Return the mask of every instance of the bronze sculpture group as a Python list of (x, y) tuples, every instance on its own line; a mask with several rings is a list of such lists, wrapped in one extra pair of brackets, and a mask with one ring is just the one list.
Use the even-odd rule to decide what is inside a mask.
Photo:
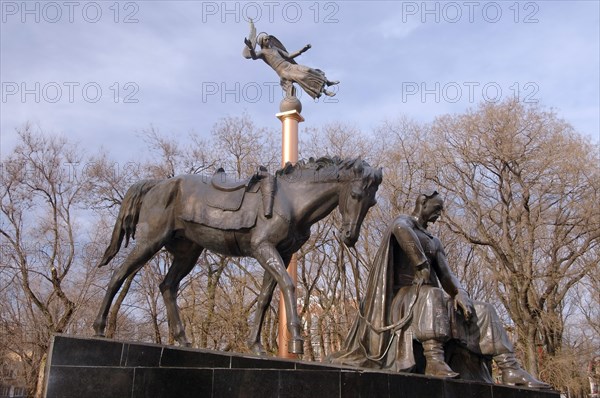
[[(221, 169), (211, 178), (194, 175), (180, 176), (164, 180), (146, 180), (134, 184), (124, 197), (109, 245), (99, 265), (107, 265), (118, 252), (124, 239), (137, 238), (137, 244), (113, 274), (94, 324), (96, 335), (103, 336), (108, 314), (114, 297), (127, 277), (139, 271), (148, 260), (163, 247), (173, 255), (173, 261), (160, 287), (165, 302), (170, 330), (180, 345), (189, 345), (176, 301), (179, 284), (195, 265), (202, 251), (206, 249), (225, 255), (255, 257), (265, 271), (248, 342), (251, 352), (265, 355), (260, 339), (262, 324), (276, 284), (282, 289), (287, 315), (287, 326), (291, 336), (289, 348), (290, 353), (303, 353), (303, 347), (294, 286), (286, 270), (292, 256), (310, 237), (310, 227), (338, 207), (342, 216), (341, 238), (350, 247), (357, 241), (362, 223), (368, 211), (375, 203), (376, 192), (382, 181), (382, 172), (360, 159), (322, 158), (294, 165), (288, 164), (273, 176), (263, 168), (246, 181), (231, 181)], [(427, 230), (428, 225), (437, 221), (445, 207), (441, 195), (435, 193), (418, 197), (413, 215), (400, 215), (389, 225), (370, 269), (365, 297), (360, 304), (358, 314), (341, 351), (332, 354), (327, 360), (333, 363), (403, 372), (417, 372), (436, 377), (472, 379), (491, 382), (490, 361), (494, 361), (500, 370), (502, 383), (541, 389), (550, 387), (523, 370), (515, 356), (513, 347), (493, 305), (472, 300), (450, 268), (441, 242)], [(297, 64), (293, 59), (309, 49), (310, 45), (290, 54), (276, 37), (262, 33), (257, 36), (253, 22), (243, 52), (245, 58), (261, 59), (277, 73), (287, 97), (295, 97), (294, 82), (313, 98), (335, 95), (325, 88), (340, 82), (328, 80), (322, 71)]]
[(295, 288), (286, 270), (292, 255), (309, 239), (311, 226), (339, 207), (342, 218), (341, 236), (345, 244), (352, 246), (356, 242), (364, 218), (369, 208), (375, 204), (375, 195), (382, 178), (382, 172), (360, 159), (321, 158), (283, 167), (274, 177), (262, 172), (243, 182), (230, 180), (220, 171), (211, 179), (198, 175), (185, 175), (162, 180), (144, 180), (131, 186), (123, 200), (109, 246), (100, 262), (100, 266), (108, 264), (118, 252), (124, 239), (135, 238), (137, 243), (122, 263), (113, 273), (94, 325), (96, 336), (103, 336), (110, 307), (114, 297), (127, 277), (139, 271), (150, 258), (163, 248), (173, 255), (173, 261), (160, 287), (165, 302), (170, 330), (178, 343), (185, 346), (189, 345), (176, 301), (180, 281), (191, 271), (204, 249), (230, 256), (245, 256), (255, 258), (265, 270), (256, 312), (252, 323), (249, 344), (252, 352), (263, 353), (260, 337), (262, 322), (277, 283), (283, 293), (287, 315), (287, 325), (292, 337), (289, 346), (290, 353), (303, 353), (303, 345), (299, 318), (297, 313)]
[[(399, 215), (388, 227), (370, 270), (365, 297), (359, 308), (359, 312), (342, 350), (330, 356), (332, 362), (357, 366), (409, 372), (417, 368), (416, 352), (413, 348), (416, 343), (421, 344), (425, 361), (424, 374), (446, 378), (462, 377), (476, 380), (491, 381), (490, 371), (486, 359), (493, 359), (502, 373), (502, 383), (533, 388), (549, 388), (547, 384), (539, 381), (522, 369), (515, 356), (512, 344), (493, 306), (487, 303), (471, 300), (450, 268), (441, 241), (427, 230), (428, 225), (437, 221), (443, 211), (444, 203), (440, 195), (435, 191), (432, 195), (422, 195), (418, 198), (413, 215)], [(450, 356), (445, 344), (451, 341), (456, 344), (453, 348), (467, 350), (467, 364), (462, 361), (466, 356), (461, 354), (455, 366), (460, 373), (451, 368), (445, 359)]]

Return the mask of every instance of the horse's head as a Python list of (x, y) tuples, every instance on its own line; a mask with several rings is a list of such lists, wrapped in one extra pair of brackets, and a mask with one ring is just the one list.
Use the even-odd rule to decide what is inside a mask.
[(343, 241), (347, 246), (352, 247), (358, 239), (362, 223), (369, 209), (376, 204), (375, 196), (379, 186), (382, 181), (382, 170), (370, 167), (368, 163), (360, 159), (358, 159), (353, 162), (348, 180), (341, 190), (339, 198), (339, 208), (342, 218), (342, 227), (341, 232)]

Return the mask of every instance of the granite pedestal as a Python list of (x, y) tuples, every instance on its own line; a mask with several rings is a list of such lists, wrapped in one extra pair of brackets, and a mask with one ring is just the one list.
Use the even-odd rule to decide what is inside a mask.
[(367, 370), (309, 362), (252, 356), (233, 353), (175, 347), (141, 343), (58, 335), (53, 338), (49, 353), (46, 382), (46, 398), (83, 398), (87, 397), (150, 398), (176, 397), (215, 398), (240, 397), (277, 398), (380, 397), (417, 398), (559, 398), (558, 392), (545, 392), (469, 381), (447, 380), (419, 375)]

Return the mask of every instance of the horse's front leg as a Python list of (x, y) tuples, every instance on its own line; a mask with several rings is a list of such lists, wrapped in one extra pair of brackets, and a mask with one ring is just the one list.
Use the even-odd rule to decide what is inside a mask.
[(257, 305), (251, 325), (250, 335), (248, 341), (248, 345), (251, 351), (258, 355), (267, 355), (261, 342), (261, 332), (267, 310), (271, 301), (276, 284), (276, 280), (272, 277), (270, 272), (264, 271), (262, 287), (257, 299)]
[[(273, 245), (266, 243), (262, 243), (256, 250), (255, 257), (263, 267), (276, 281), (282, 292), (287, 315), (287, 326), (291, 336), (288, 346), (288, 352), (295, 354), (303, 354), (303, 341), (300, 331), (300, 321), (297, 312), (295, 287), (293, 282), (280, 255)], [(263, 290), (265, 288), (263, 279)]]
[[(248, 341), (248, 346), (253, 353), (260, 355), (267, 355), (261, 342), (261, 333), (264, 322), (265, 315), (272, 300), (274, 289), (276, 285), (276, 280), (272, 277), (270, 273), (265, 271), (263, 277), (263, 281), (260, 292), (257, 299), (257, 305), (251, 325), (250, 335)], [(282, 257), (285, 266), (288, 267), (291, 257)]]

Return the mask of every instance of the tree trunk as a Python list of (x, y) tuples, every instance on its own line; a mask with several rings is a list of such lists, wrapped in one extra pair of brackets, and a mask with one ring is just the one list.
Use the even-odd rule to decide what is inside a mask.
[(312, 342), (313, 340), (312, 317), (308, 310), (305, 314), (307, 334), (306, 339), (306, 344), (307, 349), (303, 360), (315, 361), (315, 355), (313, 346)]
[(216, 292), (219, 280), (227, 264), (227, 258), (221, 258), (217, 269), (213, 271), (209, 270), (208, 274), (207, 291), (207, 313), (205, 321), (203, 322), (204, 326), (202, 330), (199, 346), (203, 348), (206, 348), (208, 344), (208, 336), (211, 334), (210, 327), (214, 317), (214, 313), (216, 305)]
[(533, 325), (528, 325), (526, 333), (527, 339), (523, 342), (524, 346), (524, 352), (526, 357), (524, 361), (525, 366), (527, 371), (535, 377), (537, 377), (539, 371), (538, 369), (536, 343), (536, 329)]
[(47, 352), (45, 352), (42, 357), (39, 363), (39, 368), (36, 386), (36, 389), (34, 397), (36, 398), (40, 398), (44, 397), (45, 391), (45, 373), (47, 361)]

